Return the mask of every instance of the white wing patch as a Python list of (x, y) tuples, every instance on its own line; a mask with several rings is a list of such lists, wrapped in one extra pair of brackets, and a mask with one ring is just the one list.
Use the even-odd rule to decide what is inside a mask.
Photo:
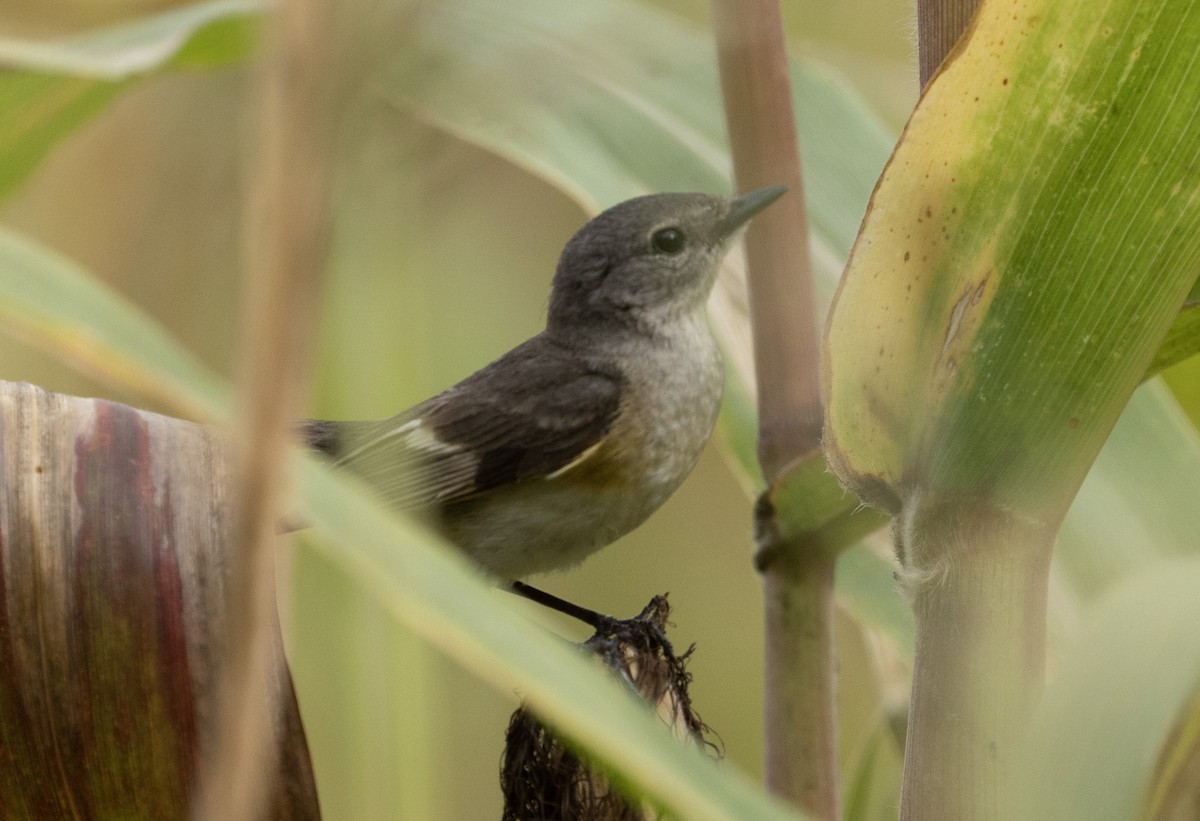
[(424, 424), (424, 420), (419, 417), (407, 420), (388, 429), (376, 432), (366, 437), (354, 447), (340, 456), (339, 461), (350, 462), (362, 456), (364, 452), (389, 444), (399, 445), (404, 449), (432, 455), (456, 452), (458, 448), (442, 441)]

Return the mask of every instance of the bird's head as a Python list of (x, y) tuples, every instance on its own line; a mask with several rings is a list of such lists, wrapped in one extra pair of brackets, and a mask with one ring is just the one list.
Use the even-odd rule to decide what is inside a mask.
[(632, 329), (653, 334), (662, 324), (701, 309), (707, 300), (720, 264), (733, 236), (753, 216), (786, 192), (785, 186), (772, 186), (735, 198), (693, 193), (662, 193), (632, 199), (608, 209), (584, 225), (566, 245), (558, 265), (550, 301), (548, 332), (569, 339)]

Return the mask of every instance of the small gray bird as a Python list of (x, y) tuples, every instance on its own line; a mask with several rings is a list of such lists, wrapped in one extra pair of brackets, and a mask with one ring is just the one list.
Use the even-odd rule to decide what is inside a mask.
[(754, 215), (785, 193), (785, 186), (772, 186), (733, 199), (701, 194), (656, 194), (623, 202), (592, 219), (565, 246), (554, 278), (545, 330), (444, 392), (386, 420), (369, 422), (309, 421), (303, 430), (309, 444), (365, 480), (393, 506), (428, 509), (437, 528), (485, 570), (506, 581), (574, 564), (638, 526), (666, 500), (692, 470), (716, 423), (723, 383), (723, 359), (707, 326), (705, 306), (731, 236)]

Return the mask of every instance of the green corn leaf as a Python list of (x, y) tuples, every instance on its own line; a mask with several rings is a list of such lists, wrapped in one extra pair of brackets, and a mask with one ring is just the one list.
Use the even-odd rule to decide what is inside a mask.
[(827, 452), (840, 475), (865, 498), (893, 511), (913, 498), (971, 498), (1039, 520), (1060, 517), (1195, 281), (1200, 263), (1200, 145), (1193, 137), (1200, 104), (1200, 62), (1193, 60), (1200, 37), (1200, 11), (1191, 4), (1128, 2), (1106, 5), (1033, 3), (984, 5), (969, 40), (926, 91), (875, 193), (832, 314), (826, 344)]
[(1071, 593), (1080, 607), (1127, 577), (1142, 572), (1158, 563), (1197, 554), (1200, 549), (1200, 506), (1195, 503), (1195, 489), (1200, 486), (1200, 437), (1160, 380), (1153, 380), (1136, 391), (1079, 492), (1060, 530), (1055, 556), (1058, 590)]
[(78, 34), (43, 40), (0, 37), (0, 65), (15, 69), (115, 81), (156, 70), (182, 54), (189, 60), (207, 61), (207, 51), (214, 48), (227, 59), (244, 56), (239, 46), (245, 44), (230, 38), (230, 29), (222, 29), (219, 36), (188, 46), (192, 37), (210, 25), (259, 13), (266, 7), (262, 0), (209, 0), (177, 7)]
[(228, 392), (221, 380), (186, 351), (165, 329), (124, 298), (67, 259), (14, 232), (0, 227), (0, 314), (9, 333), (36, 343), (83, 371), (158, 398), (188, 414), (208, 419), (223, 418), (228, 412)]
[(1198, 280), (1186, 298), (1176, 318), (1147, 369), (1147, 375), (1153, 375), (1200, 352), (1200, 280)]

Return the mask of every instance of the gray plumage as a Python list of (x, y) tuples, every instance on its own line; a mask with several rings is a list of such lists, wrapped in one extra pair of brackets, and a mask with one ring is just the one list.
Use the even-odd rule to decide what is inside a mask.
[(699, 194), (657, 194), (621, 203), (591, 220), (567, 243), (556, 269), (546, 330), (446, 391), (387, 420), (375, 422), (307, 422), (307, 441), (365, 480), (394, 506), (427, 510), (445, 535), (491, 574), (510, 579), (574, 564), (640, 524), (674, 491), (692, 469), (711, 432), (719, 409), (723, 375), (722, 358), (707, 327), (704, 308), (731, 234), (785, 190), (778, 186), (735, 199)]

